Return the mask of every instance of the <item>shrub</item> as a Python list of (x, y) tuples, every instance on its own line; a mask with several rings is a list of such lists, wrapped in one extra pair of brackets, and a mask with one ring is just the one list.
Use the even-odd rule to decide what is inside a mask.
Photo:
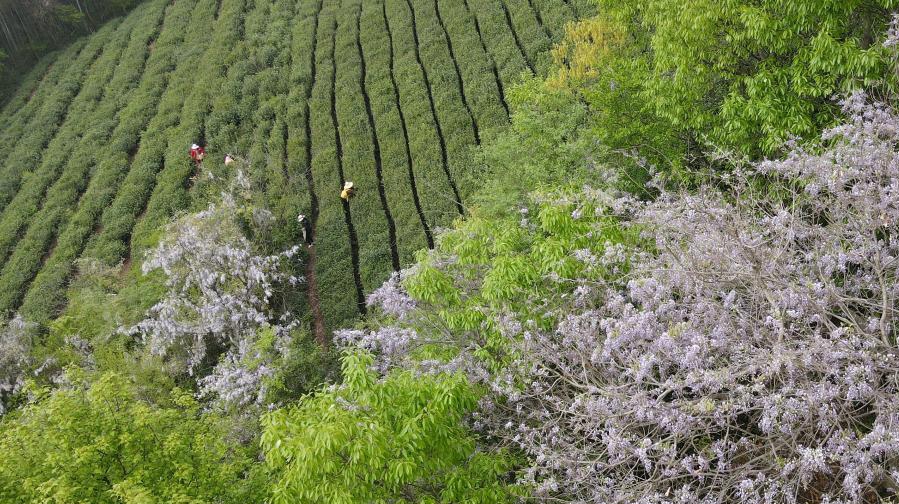
[(135, 385), (110, 372), (91, 384), (75, 373), (68, 375), (68, 387), (52, 391), (40, 389), (24, 408), (0, 421), (0, 449), (5, 454), (0, 461), (0, 500), (12, 503), (41, 502), (90, 502), (94, 503), (139, 502), (261, 502), (264, 498), (259, 471), (253, 469), (254, 461), (250, 451), (226, 442), (227, 431), (212, 417), (205, 415), (189, 394), (175, 390), (168, 405), (151, 404), (141, 400)]
[(300, 501), (311, 503), (410, 502), (486, 504), (512, 502), (512, 487), (504, 482), (511, 465), (511, 458), (504, 454), (477, 450), (475, 437), (465, 427), (464, 418), (476, 405), (477, 393), (461, 375), (418, 376), (410, 372), (396, 372), (381, 380), (370, 370), (371, 356), (352, 352), (343, 358), (344, 385), (323, 390), (304, 399), (296, 406), (276, 411), (264, 417), (265, 430), (262, 440), (267, 462), (277, 478), (272, 490), (272, 503), (277, 504)]

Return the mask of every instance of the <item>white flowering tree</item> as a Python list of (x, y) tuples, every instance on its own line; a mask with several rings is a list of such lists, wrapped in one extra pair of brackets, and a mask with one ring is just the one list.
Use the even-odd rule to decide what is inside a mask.
[(241, 222), (250, 216), (250, 224), (259, 227), (267, 225), (273, 220), (267, 211), (238, 204), (230, 194), (225, 194), (221, 203), (200, 212), (182, 217), (167, 227), (159, 245), (149, 253), (142, 267), (144, 274), (159, 271), (165, 275), (166, 296), (150, 309), (145, 319), (125, 331), (140, 335), (153, 353), (166, 357), (177, 371), (200, 376), (201, 390), (237, 406), (262, 401), (264, 396), (263, 380), (272, 374), (265, 353), (274, 351), (276, 355), (283, 346), (266, 338), (267, 344), (260, 346), (260, 336), (266, 334), (282, 339), (292, 327), (291, 314), (274, 305), (279, 288), (299, 283), (299, 279), (287, 273), (286, 264), (298, 252), (298, 246), (272, 256), (259, 254), (243, 232)]
[(20, 391), (24, 383), (25, 375), (32, 363), (31, 351), (33, 342), (33, 326), (25, 322), (23, 318), (17, 315), (10, 320), (0, 322), (0, 416), (6, 412), (7, 402), (13, 395)]
[(810, 152), (797, 147), (783, 160), (763, 162), (728, 174), (714, 187), (663, 193), (655, 202), (635, 205), (630, 224), (651, 242), (650, 253), (631, 253), (627, 273), (609, 282), (586, 282), (594, 288), (589, 304), (563, 303), (552, 312), (557, 322), (549, 328), (524, 327), (515, 369), (495, 387), (503, 401), (494, 426), (500, 435), (529, 454), (534, 462), (527, 476), (541, 495), (577, 502), (869, 502), (895, 495), (899, 482), (899, 359), (896, 349), (896, 311), (899, 306), (899, 120), (887, 107), (867, 105), (860, 94), (843, 102), (849, 121), (823, 135), (824, 150)]

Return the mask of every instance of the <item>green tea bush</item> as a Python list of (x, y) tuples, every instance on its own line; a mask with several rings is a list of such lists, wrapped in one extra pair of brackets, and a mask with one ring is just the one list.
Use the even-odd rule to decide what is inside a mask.
[[(218, 73), (215, 69), (219, 63), (218, 51), (227, 51), (230, 46), (228, 42), (236, 39), (236, 33), (228, 26), (235, 21), (226, 8), (218, 21), (214, 20), (216, 0), (200, 0), (193, 10), (185, 45), (190, 50), (180, 56), (193, 60), (193, 65), (170, 82), (172, 105), (177, 123), (165, 133), (167, 143), (161, 168), (155, 174), (155, 183), (151, 183), (152, 191), (141, 203), (145, 206), (135, 222), (131, 231), (131, 247), (130, 254), (138, 256), (155, 241), (155, 232), (169, 221), (176, 211), (188, 208), (187, 180), (196, 168), (187, 153), (192, 143), (202, 139), (201, 134), (204, 117), (208, 109), (205, 99), (216, 87)], [(209, 27), (213, 28), (214, 37), (209, 37)]]
[[(24, 297), (20, 312), (30, 320), (45, 324), (65, 303), (65, 282), (72, 274), (75, 260), (80, 256), (104, 209), (112, 200), (129, 167), (130, 157), (140, 140), (140, 134), (150, 121), (164, 88), (166, 76), (174, 65), (169, 53), (161, 47), (148, 55), (148, 46), (151, 41), (167, 36), (159, 33), (166, 9), (164, 0), (145, 4), (134, 11), (133, 16), (139, 16), (139, 25), (135, 29), (123, 53), (121, 66), (124, 71), (116, 72), (109, 85), (110, 89), (122, 89), (125, 83), (136, 83), (136, 74), (143, 68), (138, 86), (126, 96), (128, 101), (116, 115), (117, 123), (106, 145), (93, 155), (97, 164), (86, 190), (66, 225), (60, 229), (55, 246), (41, 267)], [(114, 100), (121, 107), (126, 98), (118, 95)]]
[(424, 74), (429, 98), (433, 109), (437, 129), (441, 144), (444, 166), (448, 180), (459, 205), (461, 206), (463, 197), (456, 180), (459, 167), (458, 160), (464, 148), (480, 140), (476, 132), (476, 125), (465, 95), (462, 81), (456, 70), (456, 63), (449, 51), (446, 35), (441, 26), (432, 2), (424, 0), (408, 0), (407, 4), (411, 13), (415, 50)]
[[(19, 89), (0, 117), (0, 176), (0, 219), (0, 268), (0, 282), (7, 287), (0, 306), (21, 309), (36, 320), (48, 322), (65, 302), (65, 287), (78, 256), (97, 258), (111, 266), (124, 261), (128, 266), (159, 238), (160, 228), (180, 211), (201, 209), (215, 193), (218, 178), (234, 175), (222, 162), (226, 152), (248, 161), (247, 172), (280, 221), (268, 237), (274, 248), (295, 244), (299, 238), (296, 214), (313, 214), (320, 260), (311, 262), (321, 277), (320, 297), (330, 325), (364, 311), (363, 296), (413, 257), (416, 250), (433, 244), (433, 230), (463, 213), (462, 196), (476, 183), (482, 164), (472, 156), (471, 144), (505, 126), (508, 113), (506, 97), (527, 65), (519, 48), (524, 37), (537, 36), (541, 41), (524, 40), (530, 52), (543, 48), (556, 27), (541, 27), (541, 22), (558, 23), (573, 9), (561, 0), (509, 4), (493, 1), (487, 9), (466, 0), (440, 4), (423, 0), (366, 4), (352, 1), (297, 4), (288, 0), (187, 0), (168, 5), (156, 0), (144, 3), (118, 23), (130, 28), (107, 40), (114, 23), (95, 36), (80, 41), (27, 78), (29, 90)], [(338, 198), (343, 179), (355, 180), (361, 191), (346, 211)], [(209, 156), (198, 171), (184, 152), (193, 141), (206, 144)], [(512, 18), (521, 23), (521, 34), (511, 34)]]
[(544, 27), (550, 34), (553, 41), (558, 41), (564, 37), (566, 25), (572, 22), (577, 18), (576, 9), (570, 2), (563, 2), (561, 3), (550, 0), (530, 0), (530, 4), (535, 13), (539, 13), (540, 19)]
[[(7, 196), (0, 196), (0, 202), (4, 205), (0, 220), (0, 227), (3, 231), (3, 236), (0, 240), (0, 260), (5, 261), (22, 228), (41, 205), (44, 191), (58, 177), (67, 157), (79, 140), (80, 129), (87, 127), (86, 109), (103, 95), (103, 71), (110, 72), (118, 56), (114, 50), (106, 52), (99, 56), (103, 45), (116, 28), (109, 26), (96, 40), (89, 51), (101, 58), (90, 65), (86, 55), (81, 71), (86, 72), (88, 68), (95, 69), (97, 73), (89, 72), (85, 80), (69, 87), (64, 85), (57, 87), (54, 92), (65, 95), (61, 88), (71, 91), (67, 102), (57, 101), (45, 104), (45, 108), (49, 106), (59, 107), (55, 112), (63, 123), (58, 135), (54, 137), (55, 129), (42, 128), (41, 133), (19, 143), (17, 148), (7, 160), (7, 174), (0, 183)], [(31, 141), (50, 143), (38, 147), (24, 158), (17, 157), (17, 152), (29, 146), (36, 147)], [(42, 158), (44, 146), (48, 155)]]
[(385, 0), (382, 11), (388, 27), (387, 33), (393, 44), (394, 67), (393, 71), (398, 90), (399, 102), (398, 106), (403, 112), (407, 127), (410, 152), (423, 212), (431, 227), (451, 219), (458, 215), (456, 196), (446, 174), (446, 160), (445, 145), (441, 142), (435, 111), (430, 102), (424, 71), (416, 53), (410, 9), (404, 0)]
[[(117, 48), (104, 51), (92, 65), (78, 93), (68, 107), (66, 119), (56, 135), (47, 147), (47, 155), (41, 159), (41, 163), (31, 168), (21, 187), (0, 215), (0, 229), (2, 233), (0, 240), (0, 263), (5, 263), (30, 221), (38, 211), (47, 206), (48, 188), (66, 174), (83, 136), (96, 140), (98, 133), (101, 138), (105, 124), (95, 125), (96, 116), (92, 114), (98, 103), (106, 97), (105, 86), (116, 68), (122, 41), (128, 37), (132, 25), (116, 26), (108, 26), (99, 37), (99, 44), (110, 43)], [(84, 159), (80, 159), (72, 163), (77, 171)], [(50, 209), (56, 201), (50, 201)], [(9, 305), (0, 310), (7, 310)]]
[(525, 49), (510, 18), (505, 15), (509, 12), (499, 0), (467, 0), (466, 4), (473, 15), (477, 17), (484, 37), (496, 63), (503, 82), (507, 84), (513, 83), (524, 74), (535, 74), (536, 70), (531, 57)]
[(543, 75), (548, 71), (552, 62), (548, 52), (551, 48), (552, 41), (544, 28), (537, 19), (533, 7), (525, 0), (500, 0), (501, 7), (507, 14), (510, 26), (519, 40), (523, 48), (527, 53), (529, 60), (538, 74)]
[[(32, 117), (39, 104), (52, 86), (51, 82), (55, 81), (55, 77), (51, 75), (54, 63), (63, 52), (58, 52), (45, 56), (29, 70), (28, 75), (24, 77), (16, 91), (0, 111), (0, 130), (2, 134), (0, 144), (0, 158), (4, 157), (14, 145), (16, 140), (15, 135), (22, 135), (21, 125), (26, 123)], [(81, 44), (74, 44), (69, 47), (70, 51)]]
[(299, 237), (299, 230), (293, 218), (301, 212), (317, 220), (318, 207), (315, 183), (311, 170), (310, 98), (315, 77), (314, 72), (316, 39), (318, 31), (318, 13), (321, 8), (321, 2), (305, 2), (298, 7), (298, 19), (291, 32), (291, 47), (290, 51), (293, 56), (288, 78), (289, 90), (285, 104), (286, 112), (282, 116), (286, 128), (287, 142), (284, 147), (287, 155), (287, 186), (284, 190), (293, 194), (283, 202), (283, 214), (290, 218), (286, 220), (285, 225), (293, 237)]
[[(474, 90), (467, 91), (472, 98), (480, 127), (487, 131), (507, 125), (509, 112), (505, 88), (510, 82), (503, 83), (499, 69), (495, 63), (475, 13), (471, 12), (467, 0), (445, 3), (444, 21), (450, 33), (462, 32), (461, 40), (456, 41), (461, 60), (467, 63), (460, 68), (465, 74), (464, 81), (475, 82)], [(492, 113), (485, 115), (482, 107), (476, 102), (486, 101), (485, 106)], [(495, 108), (501, 105), (502, 111)], [(440, 3), (437, 10), (440, 12)]]
[(391, 198), (384, 192), (382, 170), (383, 159), (374, 127), (370, 122), (366, 101), (370, 99), (366, 93), (362, 72), (362, 57), (357, 44), (358, 37), (357, 20), (361, 13), (361, 2), (345, 1), (342, 5), (337, 21), (338, 25), (335, 41), (335, 106), (337, 125), (340, 135), (343, 175), (345, 180), (353, 181), (360, 190), (349, 202), (349, 214), (352, 218), (358, 240), (359, 273), (364, 291), (371, 291), (383, 282), (383, 274), (399, 266), (396, 239), (396, 229), (391, 206), (402, 203)]
[(340, 178), (337, 165), (336, 125), (331, 117), (332, 83), (335, 70), (333, 61), (336, 24), (336, 9), (324, 3), (318, 18), (318, 34), (316, 46), (316, 73), (310, 101), (311, 137), (311, 168), (316, 185), (316, 191), (319, 203), (319, 212), (316, 232), (317, 268), (319, 285), (328, 286), (319, 292), (326, 320), (331, 324), (338, 320), (349, 320), (358, 313), (356, 287), (347, 228), (339, 195), (343, 182)]
[(72, 141), (70, 136), (60, 139), (50, 146), (61, 125), (65, 124), (70, 104), (80, 92), (85, 79), (90, 79), (90, 71), (94, 62), (102, 53), (108, 36), (114, 31), (116, 22), (104, 27), (96, 36), (89, 39), (58, 83), (52, 87), (50, 96), (45, 99), (40, 110), (32, 119), (29, 127), (23, 130), (24, 135), (17, 143), (15, 148), (4, 161), (0, 177), (0, 209), (5, 209), (16, 196), (26, 174), (37, 170), (37, 166), (41, 163), (44, 152), (59, 152), (66, 153), (68, 142)]
[[(165, 65), (173, 73), (166, 77), (164, 91), (160, 98), (155, 114), (140, 137), (140, 145), (130, 163), (128, 171), (111, 203), (103, 209), (98, 232), (92, 236), (84, 252), (85, 256), (97, 258), (109, 264), (116, 264), (129, 254), (130, 240), (133, 227), (152, 191), (157, 173), (165, 158), (166, 141), (165, 132), (178, 121), (184, 93), (183, 84), (195, 72), (196, 58), (180, 53), (177, 48), (184, 43), (192, 43), (204, 34), (201, 28), (189, 29), (196, 4), (192, 1), (174, 3), (166, 14), (165, 28), (155, 42), (154, 53), (162, 52), (166, 58), (160, 57), (160, 64)], [(179, 156), (186, 157), (187, 144)], [(205, 15), (201, 10), (199, 16)]]
[[(16, 309), (34, 276), (58, 243), (53, 243), (61, 229), (67, 225), (72, 209), (77, 207), (93, 174), (92, 169), (97, 163), (97, 145), (107, 145), (117, 125), (116, 117), (141, 79), (146, 53), (146, 34), (141, 41), (145, 44), (136, 57), (123, 52), (133, 31), (145, 21), (142, 15), (146, 10), (142, 9), (124, 20), (109, 43), (122, 51), (115, 53), (108, 51), (99, 60), (92, 74), (98, 76), (101, 92), (84, 106), (92, 109), (82, 109), (76, 99), (70, 114), (74, 120), (73, 134), (80, 134), (79, 140), (70, 151), (59, 176), (43, 195), (44, 201), (39, 211), (31, 220), (5, 265), (0, 272), (0, 283), (4, 293), (0, 298), (0, 310)], [(148, 23), (152, 31), (156, 24)], [(90, 89), (86, 83), (84, 90)]]
[[(270, 206), (280, 218), (279, 230), (273, 241), (277, 246), (286, 247), (288, 242), (300, 243), (301, 233), (296, 217), (301, 213), (307, 215), (314, 234), (318, 215), (318, 197), (316, 193), (316, 183), (311, 168), (312, 143), (311, 138), (310, 100), (315, 76), (316, 41), (318, 30), (318, 14), (321, 8), (321, 2), (304, 2), (296, 7), (296, 18), (290, 30), (290, 65), (282, 75), (287, 88), (278, 122), (283, 129), (273, 128), (272, 137), (278, 145), (284, 177), (283, 183), (275, 190)], [(297, 274), (306, 277), (306, 297), (296, 301), (296, 313), (313, 328), (310, 332), (322, 343), (328, 339), (323, 327), (324, 320), (318, 300), (318, 290), (317, 277), (307, 254), (300, 253), (305, 266), (305, 271)]]
[(393, 49), (383, 13), (383, 3), (362, 2), (359, 20), (359, 45), (366, 63), (365, 85), (370, 99), (373, 115), (374, 129), (380, 145), (381, 168), (384, 190), (394, 201), (392, 208), (396, 224), (397, 246), (400, 263), (409, 263), (413, 252), (428, 245), (432, 239), (430, 225), (424, 215), (421, 204), (422, 191), (418, 187), (418, 181), (412, 165), (408, 141), (409, 133), (404, 112), (400, 109), (398, 94), (393, 73)]

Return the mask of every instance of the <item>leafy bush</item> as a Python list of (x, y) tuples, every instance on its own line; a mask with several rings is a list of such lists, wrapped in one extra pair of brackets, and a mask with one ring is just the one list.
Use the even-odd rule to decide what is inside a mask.
[(4, 455), (0, 460), (0, 500), (12, 503), (49, 502), (134, 503), (167, 502), (177, 503), (216, 502), (228, 503), (261, 502), (264, 496), (260, 471), (253, 469), (253, 453), (227, 441), (227, 431), (212, 417), (203, 414), (198, 403), (188, 393), (173, 391), (170, 403), (162, 405), (143, 402), (133, 384), (111, 372), (90, 384), (76, 373), (68, 375), (68, 386), (54, 391), (38, 390), (25, 408), (0, 420), (0, 448)]
[[(839, 110), (829, 100), (834, 94), (864, 87), (883, 85), (892, 90), (895, 84), (890, 77), (891, 57), (875, 39), (886, 30), (893, 1), (882, 0), (835, 3), (821, 0), (744, 2), (726, 3), (703, 0), (692, 2), (650, 1), (616, 7), (618, 19), (639, 18), (652, 54), (652, 79), (648, 81), (647, 91), (652, 94), (658, 113), (674, 124), (709, 134), (711, 139), (752, 153), (758, 149), (767, 153), (777, 150), (790, 135), (812, 136), (833, 122), (833, 114)], [(617, 2), (603, 2), (599, 10), (606, 9)], [(688, 18), (693, 21), (687, 25), (678, 22)]]
[(478, 157), (489, 174), (480, 183), (483, 188), (471, 197), (481, 214), (500, 218), (527, 200), (527, 195), (537, 188), (566, 186), (568, 182), (585, 180), (594, 176), (588, 169), (605, 149), (590, 128), (595, 112), (567, 91), (554, 89), (537, 79), (531, 79), (513, 88), (509, 96), (514, 113), (510, 127), (496, 136), (492, 141), (481, 146)]
[(264, 418), (265, 430), (262, 441), (267, 461), (277, 478), (272, 491), (272, 504), (294, 502), (325, 503), (390, 502), (452, 503), (463, 502), (478, 504), (513, 502), (513, 488), (504, 482), (513, 461), (505, 454), (477, 450), (475, 437), (465, 428), (464, 417), (476, 406), (478, 394), (461, 375), (418, 376), (410, 372), (396, 372), (380, 380), (368, 367), (372, 362), (371, 356), (361, 353), (350, 353), (343, 358), (343, 385), (323, 390), (302, 400), (298, 405), (271, 413)]
[[(549, 100), (541, 95), (547, 95), (557, 103), (564, 98), (574, 106), (588, 110), (589, 114), (578, 129), (579, 135), (589, 137), (605, 154), (603, 160), (608, 159), (610, 151), (614, 154), (614, 163), (623, 171), (635, 171), (636, 166), (629, 157), (636, 155), (647, 159), (659, 166), (677, 169), (685, 165), (702, 164), (704, 154), (691, 132), (678, 127), (658, 112), (655, 97), (647, 89), (654, 77), (652, 73), (652, 61), (646, 50), (629, 30), (638, 30), (634, 25), (609, 19), (609, 10), (598, 16), (571, 24), (566, 27), (566, 37), (553, 50), (555, 64), (547, 80), (530, 86), (531, 97), (525, 100), (526, 106), (539, 114)], [(639, 175), (631, 190), (642, 190)], [(587, 159), (597, 159), (592, 152), (584, 152)], [(572, 137), (568, 135), (560, 137), (563, 141)], [(563, 117), (561, 124), (571, 121)], [(530, 136), (539, 137), (539, 130)], [(542, 117), (532, 112), (531, 116)]]
[(609, 148), (640, 149), (640, 154), (662, 165), (709, 164), (703, 152), (708, 143), (754, 157), (781, 152), (783, 142), (795, 136), (814, 138), (822, 129), (836, 124), (839, 111), (831, 97), (859, 89), (895, 92), (894, 54), (880, 42), (890, 22), (890, 10), (897, 5), (891, 0), (836, 2), (813, 0), (748, 2), (642, 0), (634, 2), (600, 0), (598, 16), (569, 26), (566, 39), (555, 51), (557, 68), (554, 83), (573, 90), (595, 113), (592, 123), (595, 133)]

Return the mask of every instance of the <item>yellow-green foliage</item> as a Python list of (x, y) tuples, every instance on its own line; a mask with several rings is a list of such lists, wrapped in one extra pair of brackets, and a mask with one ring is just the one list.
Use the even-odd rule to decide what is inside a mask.
[(258, 470), (252, 468), (254, 460), (248, 451), (227, 441), (227, 430), (215, 417), (205, 415), (191, 394), (174, 390), (165, 404), (152, 404), (141, 399), (135, 386), (119, 375), (110, 373), (89, 384), (79, 373), (68, 374), (70, 387), (54, 390), (35, 390), (33, 399), (19, 411), (0, 421), (0, 501), (11, 503), (111, 503), (147, 504), (164, 502), (185, 504), (261, 502), (264, 497)]
[[(636, 76), (618, 84), (634, 94), (628, 102), (638, 111), (645, 102), (658, 123), (689, 135), (680, 153), (692, 147), (690, 141), (710, 142), (754, 156), (775, 153), (792, 135), (811, 138), (825, 126), (833, 125), (838, 109), (831, 100), (834, 95), (861, 88), (894, 91), (896, 86), (890, 53), (882, 44), (895, 0), (858, 0), (835, 2), (826, 0), (764, 1), (670, 0), (641, 0), (630, 2), (600, 0), (598, 23), (624, 33), (624, 45), (610, 58), (598, 57), (590, 70), (596, 74), (615, 74), (629, 65)], [(616, 94), (608, 79), (601, 79), (586, 95)], [(624, 119), (633, 117), (629, 108), (623, 107), (611, 112)], [(610, 39), (606, 36), (585, 43), (589, 46)], [(622, 62), (618, 56), (629, 56), (631, 63)]]
[(343, 360), (343, 387), (325, 390), (301, 400), (298, 405), (273, 412), (264, 418), (265, 430), (262, 440), (267, 462), (275, 476), (271, 500), (272, 504), (303, 503), (344, 504), (387, 502), (499, 504), (513, 502), (514, 487), (506, 483), (513, 459), (503, 452), (479, 451), (475, 438), (465, 426), (465, 416), (474, 409), (479, 395), (463, 376), (445, 375), (417, 376), (411, 372), (395, 372), (380, 380), (369, 368), (373, 359), (365, 354), (347, 354)]
[(552, 51), (555, 66), (547, 81), (550, 86), (557, 87), (576, 86), (598, 78), (612, 63), (612, 58), (624, 46), (624, 28), (598, 17), (568, 24), (565, 29), (565, 37)]

